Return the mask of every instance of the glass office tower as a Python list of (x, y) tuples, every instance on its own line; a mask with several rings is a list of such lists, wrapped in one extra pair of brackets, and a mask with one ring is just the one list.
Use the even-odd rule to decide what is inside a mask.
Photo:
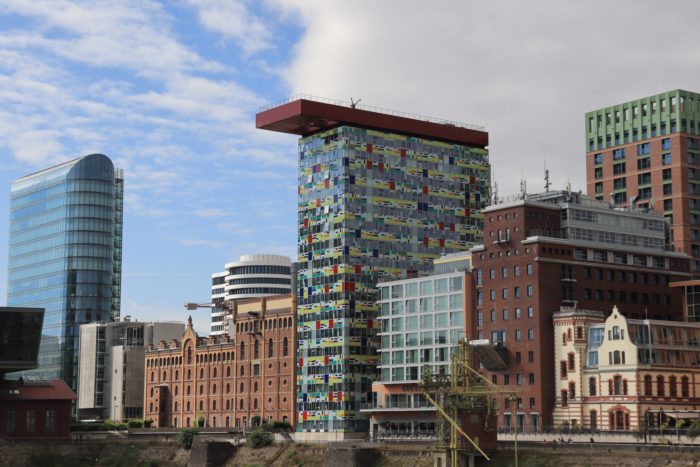
[(432, 272), (432, 260), (446, 253), (464, 251), (482, 239), (483, 219), (480, 210), (489, 202), (490, 176), (486, 132), (453, 122), (443, 122), (303, 99), (298, 99), (262, 112), (257, 117), (257, 127), (302, 135), (299, 141), (297, 321), (298, 325), (297, 378), (298, 429), (307, 432), (362, 432), (368, 430), (368, 420), (358, 412), (362, 405), (372, 401), (372, 383), (377, 379), (379, 323), (377, 319), (378, 281), (422, 276)]
[(45, 312), (39, 356), (39, 368), (25, 374), (51, 378), (61, 378), (75, 390), (77, 386), (77, 366), (80, 324), (92, 322), (108, 322), (118, 318), (120, 313), (123, 176), (120, 170), (115, 169), (110, 159), (102, 154), (91, 154), (27, 176), (15, 181), (11, 189), (10, 237), (8, 271), (8, 305), (44, 308)]

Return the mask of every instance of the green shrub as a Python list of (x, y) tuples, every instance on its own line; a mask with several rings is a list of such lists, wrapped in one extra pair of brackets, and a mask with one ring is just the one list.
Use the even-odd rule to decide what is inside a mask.
[(187, 427), (180, 430), (177, 437), (177, 442), (185, 449), (190, 449), (192, 445), (194, 437), (199, 431), (197, 427)]
[(253, 427), (257, 427), (260, 426), (261, 418), (261, 417), (256, 415), (251, 418), (251, 423)]
[(256, 449), (267, 446), (271, 445), (273, 442), (273, 435), (267, 430), (262, 428), (258, 428), (250, 433), (248, 436), (248, 443), (252, 449)]
[(144, 425), (144, 421), (141, 419), (130, 419), (128, 422), (128, 428), (142, 428)]
[(205, 422), (205, 418), (202, 416), (201, 416), (197, 418), (197, 426), (200, 427), (204, 427)]
[(273, 421), (272, 424), (272, 428), (275, 430), (290, 430), (291, 426), (289, 422), (285, 421)]
[(152, 426), (153, 420), (151, 419), (144, 419), (143, 422), (143, 426), (146, 428), (150, 428)]

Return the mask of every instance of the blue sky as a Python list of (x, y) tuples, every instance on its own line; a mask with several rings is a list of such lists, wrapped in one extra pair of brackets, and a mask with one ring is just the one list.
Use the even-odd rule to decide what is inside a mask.
[[(364, 104), (482, 125), (489, 129), (491, 158), (501, 195), (515, 192), (523, 178), (532, 192), (541, 189), (544, 161), (559, 188), (569, 180), (575, 188), (585, 189), (583, 113), (595, 108), (675, 88), (699, 91), (700, 58), (695, 25), (700, 8), (695, 1), (679, 1), (669, 5), (659, 1), (451, 1), (209, 0), (137, 1), (1, 0), (0, 5), (0, 304), (5, 300), (9, 189), (13, 179), (62, 161), (94, 152), (107, 153), (126, 174), (123, 312), (139, 319), (186, 319), (183, 301), (208, 299), (210, 274), (242, 254), (269, 252), (295, 256), (296, 137), (254, 130), (254, 115), (261, 106), (301, 92), (345, 101), (360, 98)], [(205, 310), (194, 316), (197, 329), (209, 329)]]

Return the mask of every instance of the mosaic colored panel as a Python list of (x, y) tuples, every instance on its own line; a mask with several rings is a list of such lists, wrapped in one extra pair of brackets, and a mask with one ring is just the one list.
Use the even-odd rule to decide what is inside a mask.
[(488, 150), (377, 131), (343, 126), (301, 139), (299, 149), (298, 330), (298, 426), (303, 431), (367, 431), (369, 422), (359, 413), (362, 404), (371, 402), (371, 383), (376, 380), (378, 359), (377, 282), (423, 275), (432, 270), (432, 260), (443, 254), (464, 250), (481, 241), (483, 219), (480, 210), (488, 204), (490, 172)]

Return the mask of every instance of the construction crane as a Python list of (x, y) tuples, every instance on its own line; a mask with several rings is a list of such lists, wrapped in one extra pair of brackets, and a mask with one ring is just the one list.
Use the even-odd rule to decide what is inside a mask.
[[(483, 433), (495, 433), (496, 426), (488, 426), (492, 413), (492, 401), (496, 396), (505, 395), (515, 400), (518, 389), (511, 386), (497, 386), (471, 367), (472, 350), (467, 340), (462, 340), (451, 355), (450, 374), (435, 374), (429, 366), (423, 367), (422, 389), (426, 398), (437, 410), (436, 424), (439, 447), (448, 449), (451, 467), (458, 467), (460, 452), (469, 450), (460, 446), (460, 437), (464, 438), (478, 453), (488, 460), (491, 459), (480, 446), (478, 437), (474, 439), (465, 432), (462, 427), (465, 414), (477, 414), (483, 417), (483, 427), (479, 430)], [(515, 465), (518, 466), (517, 445), (517, 431), (516, 429), (515, 448)]]

